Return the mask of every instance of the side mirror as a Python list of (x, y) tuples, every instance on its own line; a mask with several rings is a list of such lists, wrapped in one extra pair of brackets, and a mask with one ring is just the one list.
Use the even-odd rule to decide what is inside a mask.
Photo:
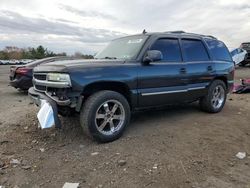
[(155, 50), (150, 50), (148, 51), (147, 51), (143, 60), (144, 65), (145, 64), (149, 64), (150, 62), (159, 61), (163, 59), (163, 55), (162, 55), (161, 51)]

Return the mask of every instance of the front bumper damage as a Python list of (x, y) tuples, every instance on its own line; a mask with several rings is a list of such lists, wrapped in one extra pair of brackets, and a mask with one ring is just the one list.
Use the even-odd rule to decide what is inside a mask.
[[(41, 106), (41, 100), (46, 100), (51, 106), (53, 110), (53, 114), (55, 123), (55, 127), (57, 128), (61, 128), (62, 127), (61, 122), (58, 116), (58, 110), (56, 101), (50, 97), (48, 96), (51, 96), (44, 93), (42, 93), (35, 91), (33, 87), (31, 87), (28, 91), (29, 96), (33, 99), (34, 103), (38, 106)], [(66, 105), (68, 102), (69, 101), (66, 101)]]

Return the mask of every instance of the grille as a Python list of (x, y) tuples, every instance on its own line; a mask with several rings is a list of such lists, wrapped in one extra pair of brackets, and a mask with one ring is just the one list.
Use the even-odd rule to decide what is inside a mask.
[(248, 53), (247, 59), (250, 59), (250, 53)]
[[(48, 74), (42, 73), (36, 73), (33, 75), (34, 79), (39, 80), (44, 80), (45, 82), (47, 75)], [(35, 89), (36, 90), (44, 92), (47, 90), (46, 86), (38, 85), (36, 84), (34, 85)]]
[(46, 74), (34, 74), (34, 78), (38, 80), (46, 80)]
[(242, 44), (243, 48), (250, 48), (250, 43), (244, 43), (246, 44)]

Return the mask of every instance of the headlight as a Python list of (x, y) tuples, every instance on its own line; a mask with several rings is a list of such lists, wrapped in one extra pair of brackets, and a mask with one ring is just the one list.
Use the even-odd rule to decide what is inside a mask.
[(47, 80), (49, 81), (62, 82), (66, 82), (70, 84), (71, 86), (71, 82), (70, 77), (68, 74), (56, 73), (48, 73), (47, 76)]

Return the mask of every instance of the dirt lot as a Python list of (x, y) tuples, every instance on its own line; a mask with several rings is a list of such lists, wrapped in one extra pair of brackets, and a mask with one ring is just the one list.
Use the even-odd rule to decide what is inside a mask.
[[(51, 129), (47, 130), (41, 130), (37, 128), (36, 114), (38, 110), (30, 101), (26, 93), (20, 92), (8, 86), (8, 66), (0, 66), (0, 186), (13, 187), (62, 187), (65, 182), (79, 182), (81, 187), (168, 187), (172, 188), (179, 187), (216, 187), (220, 188), (239, 187), (250, 187), (250, 155), (240, 161), (235, 155), (240, 151), (250, 153), (250, 94), (230, 95), (223, 111), (218, 114), (208, 114), (200, 111), (197, 104), (169, 108), (163, 110), (138, 113), (132, 116), (131, 124), (127, 129), (123, 137), (115, 142), (106, 144), (98, 144), (89, 138), (81, 131), (77, 116), (69, 119), (62, 118), (63, 126), (62, 130)], [(250, 68), (241, 68), (236, 71), (236, 79), (250, 77)]]

